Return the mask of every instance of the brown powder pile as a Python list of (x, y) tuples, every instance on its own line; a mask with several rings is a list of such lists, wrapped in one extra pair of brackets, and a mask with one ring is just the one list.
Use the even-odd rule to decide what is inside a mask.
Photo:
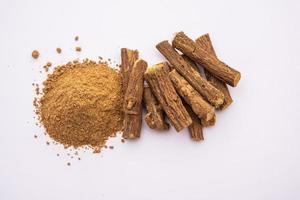
[(104, 146), (107, 139), (112, 136), (122, 129), (122, 123), (123, 119), (122, 112), (122, 105), (123, 99), (121, 91), (121, 78), (119, 72), (111, 68), (105, 63), (98, 63), (88, 60), (81, 62), (70, 62), (65, 65), (57, 67), (52, 74), (48, 75), (47, 79), (44, 83), (43, 95), (39, 101), (37, 112), (41, 122), (44, 126), (47, 133), (56, 141), (63, 144), (66, 148), (72, 146), (76, 148), (85, 145), (87, 145), (98, 150)]

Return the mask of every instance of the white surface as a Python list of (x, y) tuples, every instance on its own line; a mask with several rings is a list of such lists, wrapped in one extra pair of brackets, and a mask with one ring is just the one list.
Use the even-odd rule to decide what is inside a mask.
[[(300, 98), (299, 80), (300, 66), (299, 54), (300, 50), (299, 1), (188, 1), (176, 1), (154, 0), (146, 2), (138, 1), (64, 1), (60, 0), (42, 1), (28, 1), (0, 0), (0, 93), (0, 200), (104, 199), (152, 199), (156, 200), (171, 199), (226, 199), (230, 200), (251, 199), (277, 200), (286, 199), (293, 200), (300, 199), (300, 108), (299, 104)], [(218, 55), (224, 61), (242, 72), (242, 78), (237, 88), (230, 88), (234, 103), (225, 111), (217, 114), (217, 126), (205, 130), (205, 141), (201, 143), (192, 142), (186, 130), (179, 134), (173, 129), (166, 133), (157, 133), (144, 126), (141, 139), (135, 142), (120, 143), (120, 137), (109, 142), (115, 146), (115, 150), (106, 150), (101, 154), (81, 153), (81, 161), (73, 160), (66, 156), (68, 151), (59, 146), (44, 144), (48, 140), (34, 124), (32, 108), (33, 91), (31, 83), (40, 79), (39, 69), (47, 60), (59, 64), (78, 57), (96, 58), (102, 56), (119, 62), (120, 47), (138, 48), (141, 55), (151, 65), (164, 59), (155, 48), (155, 44), (163, 40), (171, 38), (173, 33), (182, 30), (194, 38), (206, 32), (210, 33)], [(80, 55), (73, 50), (76, 45), (73, 38), (76, 34), (80, 36), (79, 44), (84, 49)], [(36, 48), (40, 50), (42, 56), (36, 61), (30, 58), (31, 51)], [(54, 49), (59, 46), (63, 49), (63, 55), (57, 55)], [(38, 139), (33, 138), (34, 133), (38, 135)], [(65, 164), (71, 160), (71, 167)]]

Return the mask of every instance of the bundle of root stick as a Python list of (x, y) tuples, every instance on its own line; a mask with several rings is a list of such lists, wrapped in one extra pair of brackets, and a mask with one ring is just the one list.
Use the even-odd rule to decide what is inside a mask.
[[(121, 49), (121, 65), (120, 71), (122, 78), (124, 101), (123, 107), (124, 113), (124, 124), (123, 137), (126, 139), (134, 139), (140, 137), (142, 118), (142, 102), (146, 108), (145, 120), (150, 129), (164, 130), (168, 129), (169, 125), (166, 121), (166, 115), (170, 122), (178, 132), (187, 127), (192, 139), (197, 141), (204, 140), (202, 128), (215, 125), (216, 121), (215, 109), (222, 110), (226, 108), (233, 102), (228, 89), (227, 84), (233, 87), (237, 86), (241, 76), (239, 72), (218, 59), (208, 34), (203, 35), (195, 40), (190, 39), (184, 32), (177, 32), (171, 44), (166, 40), (159, 43), (155, 46), (161, 54), (166, 58), (168, 62), (162, 62), (147, 68), (147, 62), (139, 58), (138, 51), (124, 48)], [(199, 67), (203, 67), (204, 74), (200, 74)]]

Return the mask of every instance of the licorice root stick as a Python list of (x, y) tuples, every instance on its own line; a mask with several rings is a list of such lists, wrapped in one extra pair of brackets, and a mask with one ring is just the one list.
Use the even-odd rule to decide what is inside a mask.
[[(199, 121), (198, 117), (195, 119), (196, 118), (191, 115), (197, 116), (191, 108), (190, 109), (186, 109), (190, 115), (193, 121), (193, 123), (194, 124), (190, 125), (194, 127), (189, 128), (190, 135), (196, 135), (199, 133), (193, 133), (196, 132), (200, 132), (200, 125), (201, 127), (201, 133), (202, 131), (202, 127), (214, 126), (216, 123), (216, 114), (214, 114), (213, 118), (208, 121), (204, 121), (200, 122), (200, 119)], [(185, 61), (186, 62), (196, 70), (200, 73), (200, 71), (196, 63), (187, 56), (183, 54), (182, 57)], [(191, 106), (188, 105), (188, 104), (185, 104), (186, 108)], [(196, 124), (200, 123), (199, 125)], [(192, 114), (191, 113), (192, 111)]]
[[(231, 97), (230, 93), (226, 84), (222, 81), (217, 78), (207, 70), (205, 68), (204, 70), (206, 77), (206, 78), (209, 82), (223, 93), (225, 98), (224, 99), (224, 103), (219, 107), (222, 111), (223, 110), (229, 106), (233, 101)], [(209, 34), (205, 34), (196, 39), (196, 43), (210, 54), (217, 58), (216, 54), (211, 41)]]
[(127, 87), (130, 74), (134, 64), (137, 59), (138, 61), (139, 54), (137, 50), (133, 50), (125, 48), (122, 48), (121, 51), (121, 58), (120, 73), (122, 77), (122, 88), (123, 94), (124, 96), (127, 88)]
[(187, 36), (182, 32), (178, 32), (175, 36), (172, 42), (173, 47), (179, 50), (184, 54), (188, 56), (193, 60), (197, 62), (215, 76), (230, 85), (234, 87), (237, 85), (240, 79), (241, 75), (238, 71), (230, 67), (226, 64), (207, 52), (202, 48), (194, 41)]
[(169, 74), (170, 78), (173, 83), (173, 84), (180, 96), (184, 99), (187, 104), (189, 104), (194, 113), (203, 121), (206, 122), (211, 120), (214, 116), (214, 108), (202, 98), (200, 94), (175, 70), (172, 70)]
[(165, 122), (165, 119), (163, 111), (161, 106), (154, 95), (153, 94), (149, 86), (147, 85), (148, 86), (144, 86), (143, 99), (147, 112), (145, 116), (145, 121), (147, 124), (151, 129), (164, 130), (169, 128), (169, 124)]
[(184, 103), (184, 105), (186, 109), (191, 117), (193, 121), (192, 123), (188, 128), (190, 135), (192, 139), (192, 140), (199, 141), (204, 140), (203, 131), (202, 126), (200, 120), (197, 115), (196, 115), (188, 104)]
[(171, 123), (175, 128), (177, 132), (178, 132), (184, 128), (189, 126), (192, 122), (192, 120), (185, 108), (180, 98), (176, 92), (174, 87), (168, 75), (169, 71), (169, 67), (167, 63), (163, 62), (155, 65), (149, 68), (148, 69), (145, 74), (145, 78), (151, 89), (151, 90), (161, 105), (163, 109), (168, 117)]
[(222, 92), (217, 89), (212, 85), (204, 78), (203, 78), (197, 70), (187, 62), (186, 62), (180, 54), (171, 46), (168, 41), (163, 41), (156, 45), (156, 47), (166, 58), (175, 69), (201, 94), (204, 98), (214, 106), (217, 108), (218, 107), (223, 104), (224, 96)]
[(127, 87), (124, 98), (124, 102), (123, 106), (124, 112), (124, 126), (123, 137), (127, 139), (134, 139), (140, 137), (141, 126), (142, 118), (142, 103), (141, 105), (142, 100), (144, 84), (144, 72), (145, 72), (147, 68), (147, 64), (144, 60), (140, 59), (135, 62), (130, 74)]

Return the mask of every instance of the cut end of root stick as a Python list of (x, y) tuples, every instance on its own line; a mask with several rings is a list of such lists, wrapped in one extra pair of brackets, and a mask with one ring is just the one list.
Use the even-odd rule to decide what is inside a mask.
[(213, 103), (214, 105), (213, 106), (217, 108), (221, 107), (224, 103), (224, 98), (217, 98), (215, 99), (214, 99)]
[(206, 121), (207, 120), (202, 120), (201, 118), (201, 123), (203, 127), (205, 127), (214, 126), (216, 122), (216, 116), (215, 113), (211, 119)]
[(149, 74), (154, 72), (158, 69), (161, 68), (165, 68), (168, 72), (169, 70), (169, 66), (167, 62), (163, 62), (156, 64), (150, 67), (146, 70), (145, 74)]
[(233, 81), (233, 85), (231, 86), (236, 87), (241, 78), (241, 73), (239, 72), (237, 72), (235, 76)]

